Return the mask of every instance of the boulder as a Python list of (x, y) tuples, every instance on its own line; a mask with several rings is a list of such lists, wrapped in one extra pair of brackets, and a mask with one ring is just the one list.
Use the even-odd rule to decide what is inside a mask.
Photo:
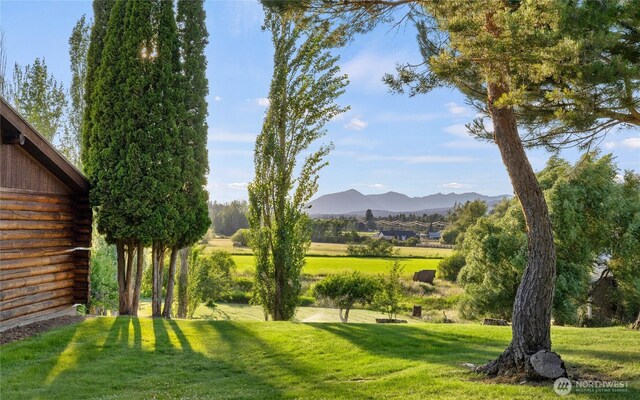
[(555, 379), (566, 376), (566, 370), (563, 362), (557, 353), (544, 350), (541, 350), (530, 357), (530, 362), (534, 370), (542, 377), (550, 379)]

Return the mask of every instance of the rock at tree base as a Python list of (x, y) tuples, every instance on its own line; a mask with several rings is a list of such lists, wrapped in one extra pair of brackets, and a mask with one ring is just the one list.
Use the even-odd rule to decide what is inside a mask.
[(376, 319), (376, 323), (407, 323), (407, 321), (406, 320), (392, 319)]
[(489, 325), (504, 326), (508, 326), (508, 322), (502, 319), (485, 318), (483, 321), (483, 325)]
[(530, 362), (536, 372), (541, 376), (545, 378), (554, 379), (561, 377), (566, 376), (566, 371), (563, 362), (558, 354), (544, 350), (541, 350), (530, 357)]

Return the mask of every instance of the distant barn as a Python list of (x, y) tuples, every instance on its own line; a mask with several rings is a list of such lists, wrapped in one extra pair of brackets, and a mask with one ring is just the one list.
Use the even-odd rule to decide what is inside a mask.
[(73, 312), (73, 304), (86, 304), (89, 296), (89, 248), (91, 244), (91, 231), (92, 215), (88, 199), (89, 184), (84, 176), (62, 156), (0, 96), (1, 131), (0, 158), (0, 331), (16, 326)]

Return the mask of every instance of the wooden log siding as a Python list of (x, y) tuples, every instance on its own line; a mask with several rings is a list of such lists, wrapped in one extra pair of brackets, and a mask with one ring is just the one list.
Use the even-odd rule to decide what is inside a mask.
[(87, 303), (89, 290), (89, 248), (91, 244), (91, 213), (86, 196), (73, 198), (72, 194), (54, 193), (39, 193), (17, 189), (0, 188), (0, 321), (3, 326), (47, 315), (47, 310), (54, 312), (77, 303)]
[(88, 200), (89, 184), (86, 178), (0, 96), (0, 331), (14, 326), (61, 315), (72, 310), (72, 304), (87, 303), (89, 298), (89, 248), (91, 244), (92, 213)]

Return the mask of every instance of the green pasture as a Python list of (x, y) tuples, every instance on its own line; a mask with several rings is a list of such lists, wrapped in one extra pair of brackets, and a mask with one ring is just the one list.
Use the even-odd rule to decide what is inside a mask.
[[(400, 257), (418, 257), (441, 258), (445, 257), (451, 254), (452, 250), (450, 249), (422, 247), (395, 247)], [(308, 253), (310, 255), (343, 256), (347, 256), (346, 248), (347, 244), (327, 243), (316, 243), (312, 243)], [(217, 238), (208, 241), (206, 248), (207, 251), (224, 250), (234, 254), (242, 255), (245, 254), (252, 254), (251, 248), (245, 247), (234, 247), (232, 240), (225, 238)]]
[[(551, 382), (528, 384), (507, 380), (489, 381), (465, 368), (462, 363), (482, 364), (499, 355), (508, 344), (511, 333), (510, 328), (467, 324), (431, 324), (397, 325), (271, 322), (196, 321), (122, 317), (89, 318), (82, 323), (53, 330), (28, 339), (1, 346), (0, 357), (2, 378), (0, 396), (3, 400), (24, 399), (401, 399), (558, 399)], [(640, 399), (640, 350), (637, 333), (621, 327), (596, 329), (553, 327), (552, 334), (554, 349), (561, 355), (572, 373), (590, 377), (629, 382), (625, 392), (569, 395), (569, 399)]]
[[(389, 267), (394, 260), (398, 260), (404, 267), (404, 275), (408, 278), (412, 277), (414, 272), (424, 269), (436, 269), (440, 261), (439, 259), (409, 258), (376, 258), (354, 257), (307, 257), (305, 266), (302, 272), (309, 275), (328, 275), (346, 272), (358, 271), (365, 274), (378, 274), (387, 272)], [(237, 267), (238, 273), (250, 273), (254, 271), (254, 259), (252, 255), (232, 255)]]

